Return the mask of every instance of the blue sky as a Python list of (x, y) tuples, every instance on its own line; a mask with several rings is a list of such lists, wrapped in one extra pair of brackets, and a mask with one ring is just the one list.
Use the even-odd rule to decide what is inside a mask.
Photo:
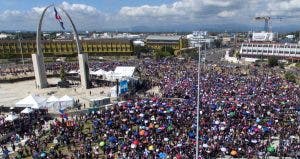
[[(158, 5), (164, 3), (168, 4), (173, 2), (176, 0), (65, 0), (66, 2), (71, 3), (79, 3), (88, 5), (93, 6), (98, 9), (102, 11), (109, 12), (117, 12), (121, 7), (126, 6), (140, 6), (145, 4), (154, 5)], [(0, 0), (0, 11), (4, 11), (8, 9), (11, 10), (27, 10), (33, 8), (31, 7), (43, 6), (54, 3), (55, 4), (60, 4), (65, 1), (61, 0)]]
[[(122, 29), (134, 31), (135, 28), (141, 28), (145, 30), (176, 30), (213, 29), (226, 30), (263, 28), (263, 22), (254, 21), (252, 17), (259, 16), (284, 17), (288, 16), (295, 17), (300, 17), (300, 0), (50, 0), (0, 0), (0, 30), (35, 30), (40, 15), (45, 7), (49, 4), (55, 3), (56, 6), (63, 8), (70, 14), (77, 27), (78, 30), (94, 30), (98, 31), (109, 30), (122, 30)], [(287, 18), (282, 21), (272, 21), (272, 28), (275, 30), (279, 28), (289, 30), (294, 30), (300, 28), (299, 24), (300, 18)], [(51, 8), (46, 14), (43, 26), (44, 30), (60, 30), (53, 16), (53, 11)], [(67, 28), (70, 27), (63, 14), (62, 16)]]

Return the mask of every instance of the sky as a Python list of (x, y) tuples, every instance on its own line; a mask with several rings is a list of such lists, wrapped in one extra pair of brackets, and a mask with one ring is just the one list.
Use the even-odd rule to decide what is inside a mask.
[[(0, 0), (0, 30), (23, 30), (34, 31), (36, 28), (44, 8), (50, 4), (54, 4), (62, 18), (66, 29), (71, 29), (70, 23), (67, 18), (59, 8), (62, 8), (68, 12), (75, 24), (78, 30), (101, 31), (190, 31), (195, 30), (242, 31), (263, 29), (264, 24), (263, 21), (257, 21), (253, 20), (255, 16), (270, 16), (274, 18), (271, 23), (272, 30), (285, 31), (289, 31), (300, 30), (300, 0), (63, 0)], [(43, 30), (62, 30), (55, 19), (53, 8), (49, 8), (46, 13), (43, 22)]]

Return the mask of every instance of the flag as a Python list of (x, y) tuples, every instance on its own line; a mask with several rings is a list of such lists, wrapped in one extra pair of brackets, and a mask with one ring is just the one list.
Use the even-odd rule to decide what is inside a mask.
[(62, 21), (60, 21), (60, 24), (63, 30), (65, 30), (64, 26)]
[(68, 119), (68, 115), (65, 111), (64, 109), (59, 109), (60, 117), (63, 118)]
[(62, 27), (63, 30), (65, 30), (63, 22), (61, 17), (58, 13), (55, 7), (54, 6), (55, 18), (58, 22), (59, 22), (61, 27)]
[(62, 20), (55, 7), (54, 8), (55, 14), (55, 18), (58, 20)]

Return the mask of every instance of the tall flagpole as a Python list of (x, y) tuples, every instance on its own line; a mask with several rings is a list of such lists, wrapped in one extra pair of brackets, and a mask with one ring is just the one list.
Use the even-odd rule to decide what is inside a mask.
[(196, 126), (197, 124), (196, 133), (196, 159), (199, 159), (199, 115), (200, 99), (200, 65), (201, 55), (200, 48), (201, 50), (201, 46), (199, 43), (198, 46), (199, 44), (198, 49), (199, 49), (198, 52), (198, 86), (197, 101), (197, 118), (196, 123), (197, 121)]

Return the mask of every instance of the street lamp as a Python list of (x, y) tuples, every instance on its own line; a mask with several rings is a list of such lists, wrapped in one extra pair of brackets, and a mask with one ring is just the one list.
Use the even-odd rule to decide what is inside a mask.
[(201, 49), (201, 45), (200, 43), (196, 45), (198, 45), (198, 83), (197, 81), (198, 86), (197, 99), (197, 111), (196, 109), (197, 113), (195, 114), (197, 114), (196, 125), (196, 159), (200, 158), (199, 157), (199, 119), (200, 103), (200, 71)]
[(24, 60), (22, 47), (20, 33), (21, 35), (21, 31), (17, 31), (18, 35), (18, 40), (21, 53), (22, 61), (23, 66), (24, 64)]

